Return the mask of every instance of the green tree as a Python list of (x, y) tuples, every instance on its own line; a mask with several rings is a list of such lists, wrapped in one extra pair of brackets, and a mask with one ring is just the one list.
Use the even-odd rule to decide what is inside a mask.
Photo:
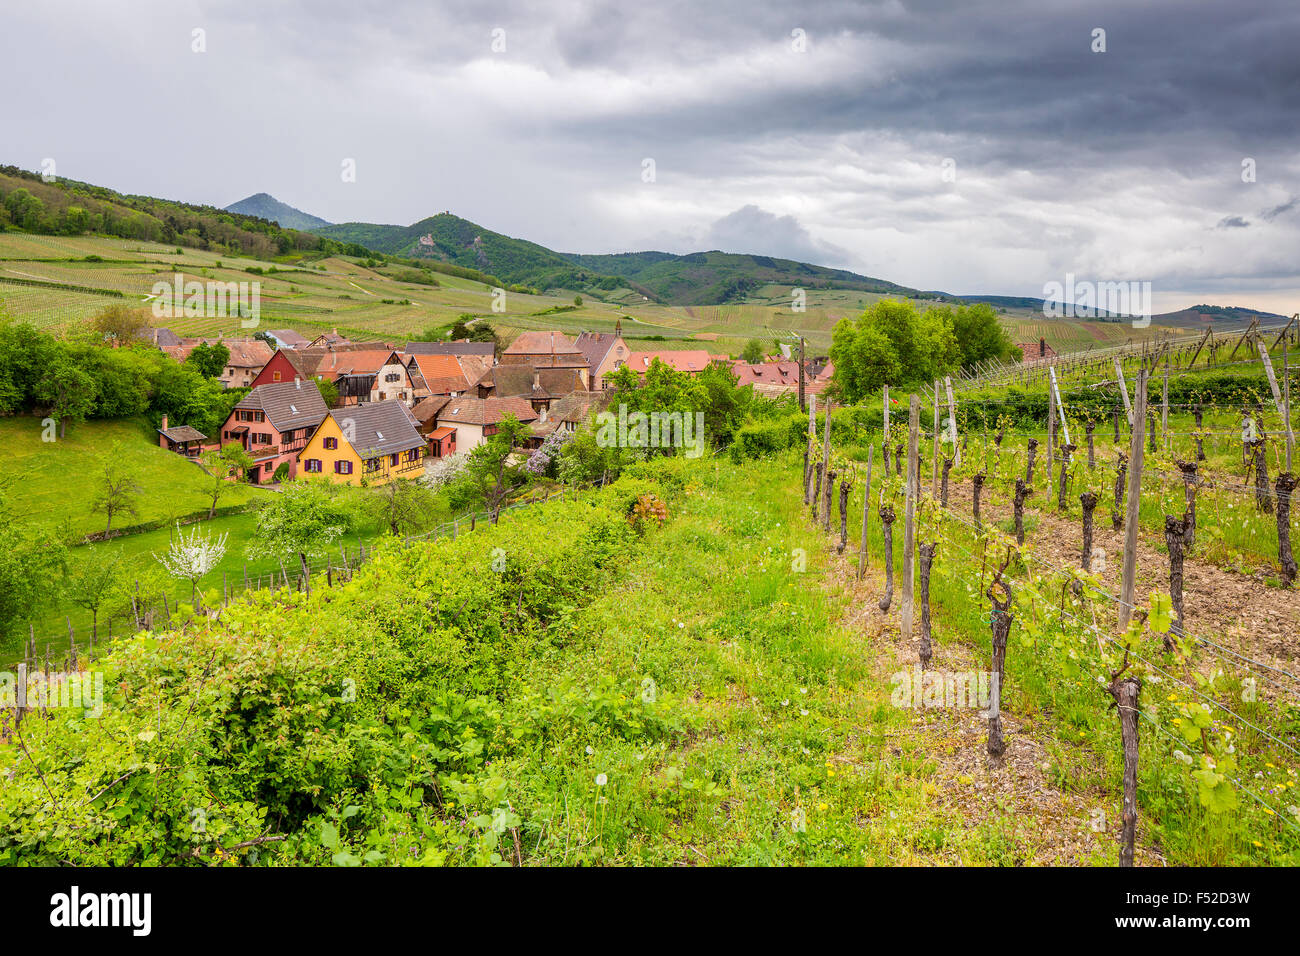
[(978, 303), (967, 306), (959, 306), (952, 315), (952, 326), (961, 350), (961, 365), (966, 366), (993, 358), (1008, 360), (1019, 358), (1018, 351), (1007, 332), (1002, 326), (992, 306), (986, 303)]
[(94, 408), (96, 395), (94, 381), (88, 373), (72, 361), (65, 352), (59, 356), (44, 372), (36, 383), (35, 398), (49, 406), (49, 414), (59, 422), (60, 438), (65, 437), (67, 421), (82, 422)]
[(393, 535), (409, 534), (420, 531), (428, 526), (436, 512), (437, 498), (428, 488), (418, 482), (404, 479), (397, 479), (380, 486), (369, 494), (367, 503), (368, 509), (380, 523), (386, 526)]
[(285, 484), (258, 513), (253, 541), (248, 548), (250, 555), (281, 559), (297, 557), (305, 575), (310, 557), (322, 555), (356, 524), (354, 514), (336, 488), (324, 481), (294, 481)]
[(583, 305), (583, 299), (581, 295), (575, 295), (573, 300), (573, 304), (575, 307), (579, 307)]
[(149, 326), (148, 313), (143, 310), (130, 307), (124, 304), (116, 304), (106, 307), (91, 320), (91, 327), (98, 335), (101, 341), (109, 341), (120, 346), (130, 345), (143, 340), (139, 337)]
[(121, 443), (115, 441), (107, 454), (100, 457), (93, 476), (96, 491), (91, 508), (92, 513), (104, 513), (107, 519), (105, 536), (110, 532), (114, 518), (122, 514), (139, 515), (136, 505), (137, 497), (143, 490), (137, 481), (135, 471), (125, 460)]
[(200, 457), (200, 462), (209, 475), (208, 493), (210, 498), (209, 520), (213, 520), (219, 499), (234, 487), (234, 483), (252, 466), (253, 461), (240, 444), (232, 443), (219, 448), (206, 451)]
[(230, 354), (228, 347), (219, 342), (213, 344), (201, 343), (193, 348), (185, 360), (185, 364), (194, 367), (206, 378), (213, 379), (220, 378), (221, 374), (229, 360)]
[(65, 594), (71, 603), (88, 611), (92, 616), (92, 639), (97, 639), (97, 624), (100, 611), (114, 598), (115, 592), (124, 586), (125, 565), (121, 548), (111, 549), (106, 545), (85, 547), (65, 573)]
[(763, 362), (766, 355), (763, 345), (758, 339), (751, 339), (746, 342), (742, 352), (742, 358), (750, 364), (759, 364)]
[(54, 533), (43, 528), (23, 524), (10, 505), (4, 489), (0, 487), (0, 637), (14, 639), (24, 635), (27, 626), (51, 601), (51, 583), (60, 580), (66, 568), (67, 548)]
[(507, 414), (499, 421), (497, 433), (473, 449), (457, 481), (473, 488), (486, 504), (495, 521), (501, 507), (512, 491), (527, 483), (528, 476), (521, 462), (511, 463), (513, 451), (529, 434), (527, 427), (519, 422), (513, 415)]
[(841, 399), (848, 402), (857, 402), (878, 392), (884, 384), (897, 383), (900, 379), (900, 362), (891, 342), (883, 332), (871, 325), (863, 325), (845, 317), (833, 329), (830, 359), (834, 366), (833, 384)]

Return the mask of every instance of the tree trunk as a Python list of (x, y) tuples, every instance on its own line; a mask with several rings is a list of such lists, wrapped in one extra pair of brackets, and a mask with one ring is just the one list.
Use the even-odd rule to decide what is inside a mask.
[(847, 530), (848, 500), (852, 482), (843, 479), (840, 484), (839, 506), (840, 518), (840, 538), (837, 549), (837, 554), (843, 554), (847, 541)]
[(982, 531), (982, 526), (980, 514), (980, 499), (982, 486), (986, 477), (982, 471), (971, 476), (973, 496), (972, 501), (973, 517), (976, 529)]
[(815, 465), (814, 488), (811, 505), (811, 516), (815, 524), (817, 519), (822, 491), (823, 473), (823, 467), (822, 462), (818, 461)]
[(1154, 411), (1149, 411), (1147, 416), (1148, 424), (1148, 436), (1149, 450), (1154, 453), (1158, 450), (1156, 435), (1156, 423)]
[(1290, 587), (1295, 581), (1297, 574), (1297, 563), (1293, 555), (1290, 532), (1290, 513), (1292, 493), (1297, 485), (1296, 476), (1284, 471), (1276, 480), (1277, 507), (1276, 512), (1278, 535), (1278, 548), (1284, 586)]
[(1067, 444), (1061, 447), (1062, 458), (1059, 478), (1058, 501), (1058, 511), (1063, 512), (1069, 511), (1066, 496), (1069, 477), (1068, 470), (1072, 453), (1077, 447), (1071, 444)]
[(1027, 445), (1028, 451), (1027, 466), (1025, 480), (1026, 484), (1032, 485), (1033, 481), (1033, 472), (1037, 449), (1039, 444), (1035, 438), (1029, 438)]
[(1273, 506), (1268, 476), (1267, 459), (1267, 439), (1261, 436), (1253, 442), (1254, 450), (1254, 462), (1256, 493), (1256, 505), (1258, 510), (1264, 513), (1273, 513)]
[(1207, 460), (1203, 448), (1203, 437), (1200, 433), (1203, 425), (1203, 415), (1201, 406), (1198, 404), (1193, 407), (1197, 432), (1196, 438), (1197, 450), (1197, 455), (1196, 459), (1198, 462)]
[(1033, 491), (1024, 479), (1017, 478), (1013, 501), (1014, 523), (1017, 545), (1023, 547), (1024, 541), (1023, 511), (1025, 500)]
[(943, 461), (941, 483), (941, 507), (946, 508), (948, 503), (949, 474), (954, 464), (954, 459), (945, 457)]
[[(989, 722), (987, 752), (995, 758), (999, 758), (1005, 753), (1005, 742), (1003, 737), (1000, 715), (1008, 637), (1012, 619), (1010, 612), (1011, 592), (1008, 583), (999, 579), (987, 592), (992, 602), (990, 621), (992, 641), (991, 696), (989, 707)], [(1002, 587), (1005, 592), (1005, 600), (999, 601), (994, 595), (994, 587)]]
[(1100, 497), (1094, 492), (1088, 491), (1079, 495), (1083, 514), (1082, 523), (1083, 534), (1081, 558), (1081, 566), (1083, 570), (1091, 572), (1091, 558), (1094, 529), (1094, 511)]
[(1186, 529), (1186, 519), (1167, 515), (1165, 519), (1165, 537), (1169, 552), (1170, 568), (1170, 596), (1174, 617), (1174, 621), (1164, 639), (1164, 649), (1171, 652), (1174, 648), (1172, 634), (1185, 634), (1183, 598), (1183, 569), (1184, 563), (1183, 546)]
[(824, 511), (822, 520), (824, 533), (829, 533), (831, 529), (831, 521), (834, 504), (834, 495), (837, 472), (831, 468), (827, 472), (824, 487)]
[(920, 545), (919, 553), (920, 581), (919, 591), (921, 610), (921, 620), (919, 653), (922, 669), (928, 668), (932, 656), (931, 637), (930, 580), (933, 561), (937, 548), (937, 542)]
[(1185, 483), (1185, 509), (1186, 531), (1184, 539), (1184, 554), (1188, 553), (1193, 549), (1194, 545), (1196, 522), (1196, 513), (1197, 463), (1179, 461), (1177, 465), (1183, 475)]
[(1123, 509), (1127, 467), (1127, 456), (1121, 452), (1118, 456), (1117, 473), (1114, 486), (1114, 507), (1112, 513), (1112, 529), (1118, 532), (1123, 526)]
[(1086, 424), (1086, 434), (1088, 453), (1088, 467), (1090, 471), (1095, 469), (1095, 460), (1094, 431), (1095, 425), (1093, 421), (1089, 420)]
[(1140, 678), (1130, 677), (1120, 681), (1116, 675), (1109, 686), (1109, 691), (1118, 709), (1124, 757), (1123, 782), (1122, 822), (1119, 861), (1119, 867), (1132, 867), (1134, 863), (1134, 850), (1137, 816), (1136, 802), (1137, 794), (1137, 770), (1139, 746), (1139, 727), (1138, 718), (1139, 696), (1142, 685)]
[(1113, 443), (1118, 445), (1120, 441), (1120, 410), (1118, 405), (1112, 409), (1113, 431)]
[(885, 569), (885, 591), (879, 602), (880, 611), (888, 611), (892, 600), (893, 582), (892, 525), (895, 519), (895, 513), (892, 507), (886, 505), (879, 508), (879, 514), (882, 524), (883, 546)]

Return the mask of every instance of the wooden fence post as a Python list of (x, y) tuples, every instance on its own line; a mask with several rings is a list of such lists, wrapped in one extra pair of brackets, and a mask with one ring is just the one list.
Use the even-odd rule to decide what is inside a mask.
[(931, 499), (938, 499), (940, 445), (939, 394), (940, 382), (937, 378), (934, 383), (932, 431), (933, 429), (932, 452), (932, 478)]
[(1135, 384), (1133, 424), (1130, 443), (1128, 474), (1128, 495), (1123, 564), (1119, 627), (1121, 631), (1127, 628), (1134, 608), (1134, 597), (1136, 582), (1136, 558), (1143, 463), (1147, 400), (1147, 369), (1139, 369)]
[(809, 398), (809, 419), (805, 460), (804, 485), (804, 502), (805, 506), (809, 505), (814, 492), (812, 483), (814, 467), (814, 458), (816, 447), (816, 394)]
[(952, 385), (951, 377), (945, 376), (944, 380), (950, 424), (950, 434), (954, 447), (953, 459), (956, 467), (960, 468), (962, 463), (961, 448), (958, 439), (958, 431), (955, 400)]
[(1122, 398), (1129, 426), (1132, 428), (1134, 423), (1134, 418), (1132, 406), (1129, 397), (1121, 363), (1117, 355), (1114, 359), (1114, 366), (1117, 378), (1117, 382)]
[(864, 573), (868, 550), (868, 520), (870, 511), (873, 456), (874, 448), (869, 443), (866, 482), (864, 496), (864, 505), (862, 523), (862, 529), (857, 578), (861, 579)]
[(909, 403), (909, 421), (906, 488), (902, 581), (901, 635), (904, 640), (911, 640), (914, 604), (913, 586), (915, 559), (915, 515), (919, 484), (918, 463), (919, 397), (912, 393)]

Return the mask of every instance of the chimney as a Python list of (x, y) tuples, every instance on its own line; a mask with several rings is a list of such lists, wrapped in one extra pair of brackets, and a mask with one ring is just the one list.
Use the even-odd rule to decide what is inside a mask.
[(533, 389), (540, 389), (540, 370), (534, 366), (533, 373)]
[(1045, 337), (1040, 337), (1040, 341), (1039, 345), (1040, 351), (1040, 357), (1045, 357), (1046, 351)]
[(165, 432), (168, 428), (168, 417), (166, 413), (163, 413), (161, 420), (161, 430)]

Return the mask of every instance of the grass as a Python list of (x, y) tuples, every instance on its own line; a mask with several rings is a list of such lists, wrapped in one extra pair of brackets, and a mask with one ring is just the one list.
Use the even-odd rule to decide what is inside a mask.
[[(105, 530), (105, 516), (90, 510), (97, 491), (96, 467), (117, 441), (123, 461), (134, 471), (141, 490), (136, 500), (138, 515), (116, 517), (114, 528), (187, 514), (207, 507), (211, 498), (205, 491), (211, 480), (197, 465), (156, 445), (156, 437), (142, 420), (97, 420), (68, 426), (65, 438), (44, 442), (42, 420), (24, 415), (0, 419), (0, 455), (6, 463), (6, 473), (15, 477), (6, 490), (16, 514), (32, 524), (58, 528), (76, 536)], [(269, 492), (243, 484), (233, 485), (220, 500), (219, 506), (243, 504)]]

